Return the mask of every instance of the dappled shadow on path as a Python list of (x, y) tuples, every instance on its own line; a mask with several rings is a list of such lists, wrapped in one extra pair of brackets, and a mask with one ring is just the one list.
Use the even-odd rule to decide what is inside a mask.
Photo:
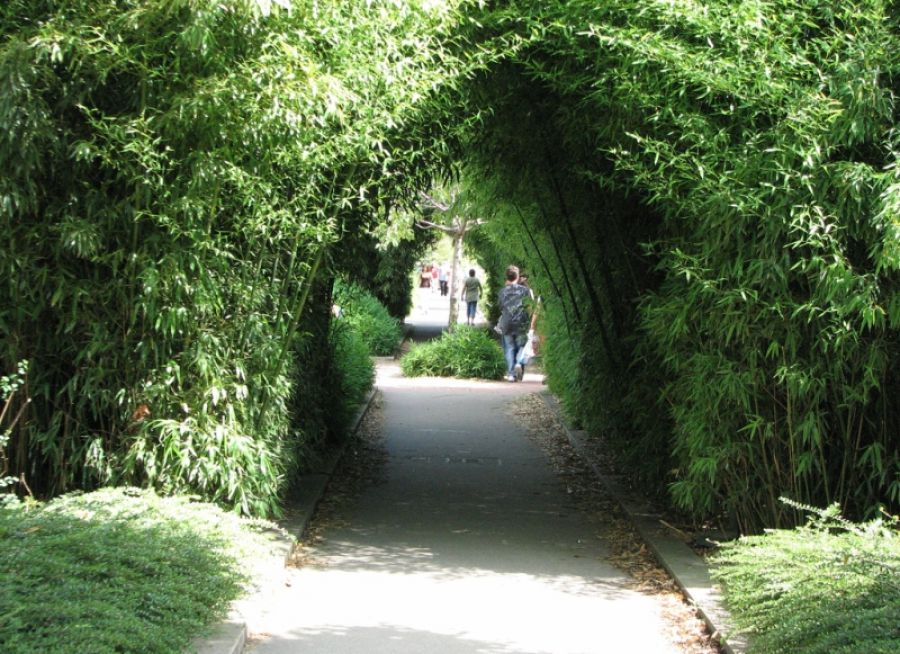
[(275, 598), (267, 618), (258, 628), (273, 635), (258, 646), (260, 654), (292, 651), (339, 652), (454, 652), (575, 654), (624, 650), (662, 654), (673, 651), (654, 625), (661, 620), (655, 602), (630, 590), (628, 578), (604, 561), (606, 553), (591, 524), (581, 517), (540, 454), (492, 403), (484, 415), (463, 415), (452, 399), (485, 398), (481, 389), (497, 388), (487, 395), (511, 397), (526, 392), (525, 384), (497, 384), (440, 379), (424, 394), (426, 420), (415, 419), (406, 408), (420, 396), (391, 393), (379, 382), (392, 416), (389, 439), (382, 438), (382, 427), (370, 425), (368, 438), (352, 445), (313, 528), (313, 537), (301, 549), (300, 563), (282, 599)]
[[(534, 572), (534, 563), (542, 553), (539, 549), (530, 553), (519, 552), (519, 566), (501, 555), (488, 567), (467, 566), (453, 561), (468, 558), (464, 550), (451, 557), (429, 548), (399, 544), (372, 546), (353, 541), (330, 541), (327, 551), (315, 556), (308, 565), (309, 570), (341, 576), (352, 575), (377, 581), (381, 587), (402, 578), (417, 578), (423, 581), (457, 587), (461, 592), (481, 596), (503, 589), (506, 594), (513, 588), (524, 596), (547, 599), (551, 596), (588, 597), (602, 597), (607, 600), (623, 601), (628, 598), (628, 582), (613, 570), (587, 562), (581, 565), (555, 564), (552, 571)], [(523, 557), (528, 560), (529, 565), (521, 565)]]
[(491, 578), (465, 578), (454, 584), (441, 584), (436, 591), (433, 579), (416, 575), (347, 575), (310, 572), (299, 576), (297, 581), (307, 592), (318, 592), (315, 602), (293, 603), (290, 608), (293, 624), (277, 634), (284, 651), (334, 652), (524, 652), (564, 654), (629, 651), (663, 654), (670, 651), (663, 642), (642, 632), (644, 611), (637, 610), (632, 601), (621, 600), (604, 604), (574, 599), (566, 601), (547, 591), (534, 593), (527, 580), (508, 582)]
[(502, 643), (479, 640), (462, 633), (436, 633), (432, 631), (413, 629), (399, 625), (378, 625), (374, 626), (331, 626), (293, 634), (288, 642), (293, 651), (311, 651), (335, 654), (342, 652), (360, 652), (354, 648), (354, 643), (364, 642), (372, 644), (367, 646), (366, 654), (421, 654), (425, 653), (444, 654), (556, 654), (554, 649), (523, 648), (519, 643)]

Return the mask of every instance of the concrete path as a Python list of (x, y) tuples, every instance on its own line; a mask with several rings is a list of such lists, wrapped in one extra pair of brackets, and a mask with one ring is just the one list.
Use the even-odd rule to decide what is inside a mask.
[(520, 384), (401, 378), (396, 364), (379, 369), (378, 387), (382, 395), (385, 458), (378, 482), (366, 488), (325, 533), (313, 562), (293, 573), (291, 585), (269, 599), (270, 609), (256, 628), (266, 635), (245, 650), (257, 654), (312, 653), (402, 653), (557, 654), (628, 652), (662, 654), (678, 651), (663, 636), (665, 629), (655, 599), (631, 591), (623, 574), (605, 562), (606, 551), (589, 519), (580, 513), (540, 451), (506, 413), (507, 404), (520, 394), (540, 391), (540, 378), (531, 374)]
[[(450, 299), (448, 295), (443, 297), (437, 292), (432, 292), (428, 289), (415, 289), (413, 297), (413, 305), (410, 315), (406, 321), (406, 325), (415, 327), (413, 337), (419, 340), (425, 340), (436, 337), (448, 326)], [(459, 301), (458, 306), (457, 324), (466, 324), (466, 303)], [(480, 301), (477, 306), (476, 325), (486, 325), (486, 319), (483, 313), (484, 303)]]

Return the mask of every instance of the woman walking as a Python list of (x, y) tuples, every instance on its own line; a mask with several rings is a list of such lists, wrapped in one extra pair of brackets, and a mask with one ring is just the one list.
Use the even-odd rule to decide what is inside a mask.
[(477, 304), (482, 292), (482, 286), (476, 275), (475, 269), (469, 269), (469, 275), (463, 283), (462, 298), (467, 303), (467, 325), (474, 325), (477, 308)]

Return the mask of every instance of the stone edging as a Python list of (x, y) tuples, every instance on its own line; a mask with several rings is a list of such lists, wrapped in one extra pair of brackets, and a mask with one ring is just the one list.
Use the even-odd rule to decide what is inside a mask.
[[(323, 496), (328, 483), (352, 436), (356, 433), (378, 390), (373, 388), (362, 402), (351, 424), (348, 434), (343, 443), (322, 465), (319, 470), (304, 475), (298, 482), (301, 498), (301, 513), (289, 522), (282, 525), (286, 533), (278, 532), (274, 538), (270, 561), (267, 570), (272, 576), (287, 565), (296, 541), (301, 538), (316, 508)], [(199, 654), (241, 654), (245, 646), (248, 632), (246, 621), (240, 610), (241, 602), (252, 602), (252, 597), (237, 601), (226, 620), (216, 626), (208, 637), (195, 640), (189, 651)], [(267, 583), (264, 578), (262, 587)]]
[(745, 654), (748, 650), (747, 639), (741, 636), (728, 636), (732, 619), (723, 605), (720, 592), (711, 579), (707, 563), (661, 523), (663, 516), (655, 512), (646, 501), (625, 489), (617, 479), (602, 472), (590, 456), (584, 444), (587, 435), (585, 431), (573, 430), (566, 424), (557, 399), (546, 391), (540, 394), (546, 403), (557, 416), (571, 445), (588, 464), (605, 489), (622, 508), (643, 540), (680, 588), (690, 604), (694, 606), (725, 654)]

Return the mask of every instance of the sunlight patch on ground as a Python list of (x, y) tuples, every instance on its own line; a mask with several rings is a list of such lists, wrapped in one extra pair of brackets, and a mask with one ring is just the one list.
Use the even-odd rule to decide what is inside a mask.
[[(373, 548), (369, 555), (357, 549), (350, 558), (328, 557), (326, 567), (313, 566), (296, 571), (293, 579), (294, 591), (289, 602), (275, 602), (264, 631), (297, 644), (315, 635), (317, 644), (323, 634), (352, 642), (354, 635), (376, 630), (394, 632), (398, 640), (404, 634), (425, 633), (466, 643), (467, 648), (477, 641), (479, 652), (515, 652), (567, 654), (622, 651), (665, 653), (674, 650), (652, 629), (646, 629), (648, 612), (658, 611), (652, 600), (629, 591), (616, 582), (573, 575), (536, 575), (524, 573), (500, 573), (485, 569), (447, 568), (428, 564), (432, 556), (418, 547), (401, 558), (426, 564), (401, 571), (384, 566), (385, 555)], [(373, 570), (366, 561), (379, 562)], [(291, 625), (286, 633), (279, 625)], [(445, 643), (445, 651), (454, 651)]]

